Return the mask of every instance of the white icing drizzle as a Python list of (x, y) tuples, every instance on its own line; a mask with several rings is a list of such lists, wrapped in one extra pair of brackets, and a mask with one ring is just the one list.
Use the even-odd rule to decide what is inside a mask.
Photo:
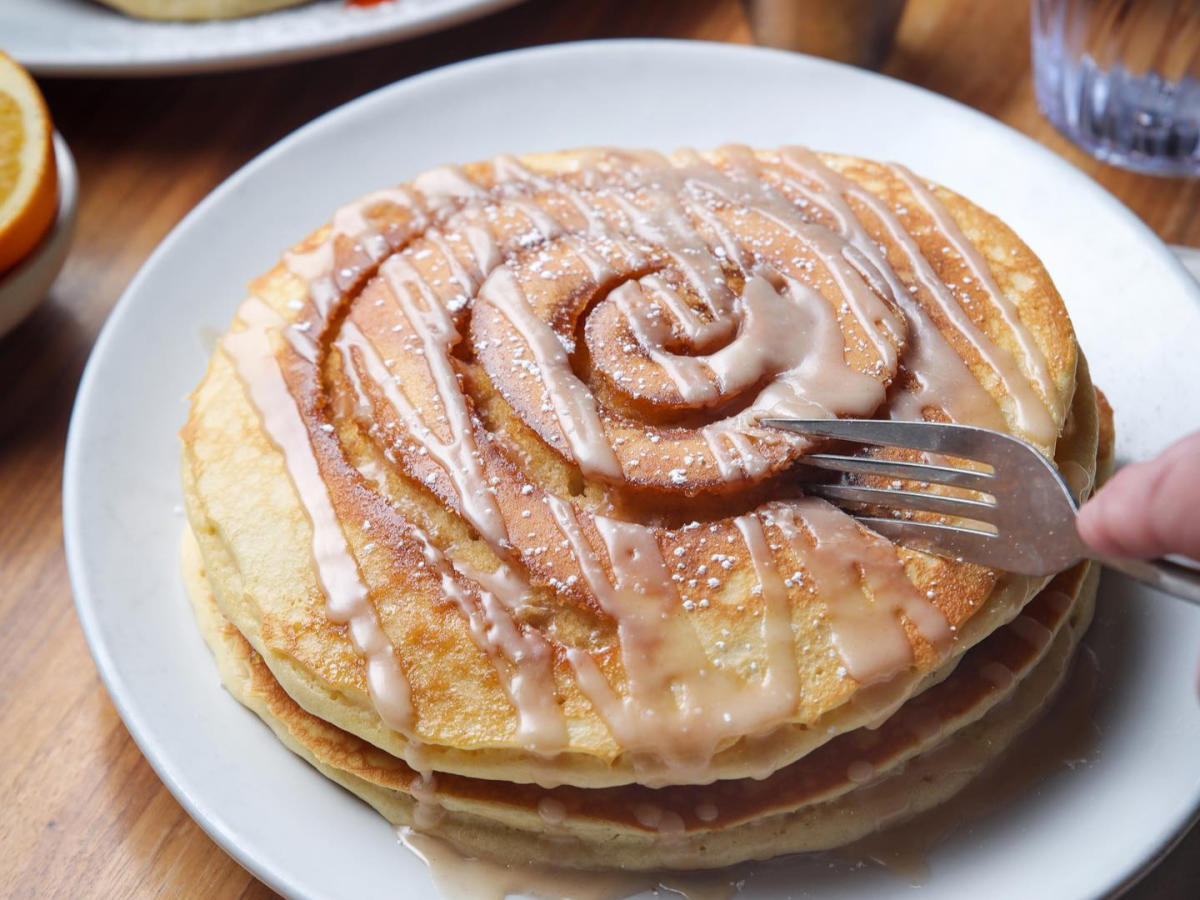
[[(567, 652), (582, 687), (623, 746), (635, 752), (664, 753), (682, 759), (698, 754), (691, 731), (701, 681), (720, 676), (702, 664), (707, 658), (689, 625), (678, 620), (677, 598), (652, 532), (643, 526), (598, 518), (594, 522), (608, 549), (610, 576), (581, 529), (575, 508), (559, 498), (547, 495), (549, 506), (587, 583), (603, 610), (616, 621), (628, 693), (617, 694), (590, 655), (574, 649)], [(689, 679), (689, 689), (683, 710), (677, 705), (670, 685), (677, 676)]]
[(911, 622), (921, 637), (936, 647), (944, 647), (953, 636), (942, 612), (918, 592), (905, 573), (893, 546), (826, 502), (813, 498), (768, 505), (768, 522), (779, 530), (804, 568), (814, 594), (826, 605), (835, 645), (849, 674), (864, 686), (887, 681), (913, 664), (913, 650), (900, 621), (901, 614)]
[[(625, 201), (622, 205), (641, 238), (662, 246), (705, 302), (711, 320), (703, 321), (658, 277), (651, 275), (612, 294), (643, 349), (667, 374), (686, 402), (711, 401), (736, 394), (772, 375), (771, 381), (740, 416), (707, 426), (704, 435), (719, 471), (728, 479), (761, 472), (766, 463), (751, 444), (741, 441), (730, 459), (721, 435), (744, 434), (761, 415), (870, 415), (883, 401), (883, 383), (846, 365), (840, 326), (827, 300), (808, 283), (787, 271), (795, 262), (777, 259), (784, 272), (767, 262), (769, 251), (751, 250), (699, 200), (710, 195), (766, 218), (813, 253), (838, 288), (879, 359), (879, 371), (894, 372), (897, 359), (894, 341), (903, 335), (903, 323), (880, 297), (891, 299), (888, 287), (877, 279), (869, 285), (848, 259), (845, 239), (806, 220), (802, 212), (758, 178), (758, 162), (748, 150), (725, 148), (736, 164), (732, 175), (718, 170), (695, 154), (687, 154), (682, 168), (662, 163), (654, 182), (662, 187), (652, 212)], [(723, 251), (750, 269), (740, 297), (733, 297), (714, 252), (689, 224), (695, 216), (715, 231)], [(741, 322), (733, 341), (711, 355), (678, 355), (663, 348), (675, 328), (695, 347), (729, 332), (735, 321)], [(668, 323), (659, 314), (664, 307), (672, 320)]]
[(996, 403), (946, 341), (929, 316), (888, 263), (886, 255), (848, 205), (846, 197), (853, 196), (876, 216), (918, 277), (920, 283), (967, 340), (978, 349), (981, 336), (942, 285), (891, 209), (878, 197), (824, 164), (816, 154), (806, 148), (790, 147), (780, 151), (781, 160), (822, 187), (814, 192), (796, 180), (788, 183), (831, 216), (844, 237), (864, 256), (879, 277), (884, 278), (905, 315), (910, 329), (904, 355), (907, 370), (917, 379), (917, 389), (902, 392), (889, 408), (890, 418), (920, 420), (927, 406), (939, 408), (955, 421), (1005, 430), (1004, 420)]
[(558, 419), (559, 428), (580, 468), (585, 472), (618, 479), (624, 474), (604, 432), (594, 396), (572, 371), (567, 353), (559, 337), (546, 322), (534, 315), (517, 280), (510, 270), (502, 266), (493, 272), (480, 290), (480, 297), (490, 300), (508, 319), (521, 336), (532, 355), (543, 385)]
[[(1022, 352), (1019, 360), (992, 344), (987, 360), (1001, 377), (1013, 398), (1020, 427), (1042, 444), (1052, 444), (1057, 434), (1057, 427), (1048, 410), (1061, 421), (1063, 410), (1063, 402), (1049, 374), (1045, 357), (1019, 316), (1017, 310), (996, 283), (988, 264), (980, 252), (962, 232), (944, 205), (924, 183), (903, 166), (893, 165), (892, 169), (905, 183), (918, 201), (934, 220), (940, 233), (968, 265), (977, 281), (985, 290)], [(1028, 367), (1039, 392), (1034, 394), (1029, 380), (1021, 371), (1022, 365)]]
[(368, 687), (373, 704), (384, 722), (401, 734), (412, 735), (413, 719), (408, 683), (395, 657), (393, 647), (384, 633), (336, 515), (311, 442), (311, 438), (278, 364), (269, 334), (282, 328), (284, 321), (262, 301), (252, 296), (242, 305), (239, 315), (245, 327), (228, 333), (222, 343), (260, 416), (267, 434), (284, 455), (284, 462), (313, 528), (313, 556), (326, 600), (326, 610), (332, 622), (348, 625), (353, 645), (366, 661)]
[(454, 603), (468, 624), (474, 643), (491, 656), (518, 716), (518, 742), (528, 750), (546, 755), (561, 751), (566, 744), (565, 719), (557, 703), (552, 667), (553, 654), (545, 639), (537, 634), (518, 627), (506, 606), (489, 590), (479, 590), (477, 600), (469, 596), (449, 571), (450, 567), (477, 582), (497, 581), (504, 576), (488, 577), (460, 563), (448, 562), (447, 557), (431, 543), (427, 535), (418, 532), (428, 565), (441, 574), (441, 584), (444, 595)]
[(748, 552), (763, 595), (763, 610), (761, 632), (767, 665), (761, 688), (780, 706), (776, 714), (789, 712), (794, 709), (800, 697), (799, 669), (797, 665), (795, 639), (792, 626), (792, 609), (787, 590), (780, 576), (764, 532), (762, 521), (757, 514), (748, 514), (734, 519), (734, 524), (740, 532)]
[(283, 262), (289, 271), (305, 282), (307, 289), (307, 299), (311, 300), (321, 318), (325, 318), (340, 295), (333, 281), (334, 253), (333, 242), (327, 240), (305, 253), (291, 251), (284, 253)]
[(701, 170), (707, 169), (704, 187), (725, 196), (729, 201), (767, 216), (814, 251), (836, 284), (878, 357), (884, 370), (894, 371), (897, 360), (895, 344), (884, 339), (886, 334), (898, 341), (904, 337), (904, 323), (881, 298), (894, 302), (883, 282), (871, 273), (865, 271), (842, 235), (808, 221), (802, 211), (762, 180), (759, 161), (752, 151), (743, 146), (728, 146), (723, 150), (733, 163), (733, 176), (721, 177), (712, 166), (693, 153), (687, 154)]
[[(392, 250), (389, 241), (368, 222), (367, 211), (391, 205), (402, 207), (413, 216), (411, 230), (420, 231), (428, 223), (416, 199), (406, 188), (396, 187), (373, 192), (337, 210), (333, 218), (328, 238), (306, 252), (289, 251), (283, 255), (283, 262), (287, 269), (307, 284), (308, 296), (321, 319), (326, 319), (342, 296), (369, 268), (383, 260)], [(338, 237), (352, 239), (356, 258), (346, 261), (335, 271), (335, 256)]]
[(635, 820), (643, 827), (654, 832), (661, 838), (667, 840), (681, 840), (686, 832), (684, 821), (678, 813), (651, 803), (640, 803), (634, 809)]
[[(474, 642), (490, 656), (518, 715), (518, 740), (526, 749), (546, 755), (559, 751), (566, 745), (566, 721), (556, 701), (552, 650), (541, 635), (518, 628), (511, 613), (522, 606), (531, 591), (527, 581), (502, 561), (494, 572), (484, 572), (443, 554), (425, 533), (410, 524), (414, 537), (419, 541), (429, 568), (440, 578), (442, 591), (455, 605), (467, 623)], [(394, 408), (405, 409), (406, 398), (399, 396), (372, 346), (352, 322), (343, 323), (342, 347), (347, 370), (356, 373), (348, 348), (354, 347), (362, 351), (373, 380), (383, 388)], [(477, 599), (464, 590), (449, 570), (479, 586)], [(361, 404), (370, 404), (361, 381), (355, 373), (353, 382)], [(382, 488), (383, 484), (377, 472), (363, 470), (363, 475)]]
[(850, 763), (847, 769), (847, 776), (850, 781), (857, 785), (865, 784), (875, 779), (876, 775), (876, 770), (874, 765), (864, 760), (857, 760)]
[(712, 802), (705, 801), (698, 804), (693, 812), (700, 821), (707, 823), (717, 820), (720, 814), (719, 808)]
[(352, 381), (360, 391), (360, 405), (369, 406), (370, 402), (351, 351), (357, 350), (370, 381), (380, 389), (406, 429), (406, 433), (419, 443), (447, 474), (453, 482), (465, 516), (483, 534), (500, 547), (507, 543), (504, 521), (496, 505), (494, 496), (487, 488), (478, 467), (469, 419), (462, 404), (462, 393), (456, 393), (455, 412), (462, 411), (462, 420), (453, 420), (451, 441), (441, 441), (429, 426), (420, 412), (398, 386), (394, 378), (372, 343), (352, 321), (347, 320), (343, 325), (336, 344), (343, 354), (344, 368), (352, 374)]
[(563, 824), (567, 818), (567, 809), (562, 802), (550, 796), (543, 796), (538, 800), (537, 810), (540, 817), (545, 823), (553, 827)]
[(425, 171), (417, 176), (412, 183), (430, 209), (445, 213), (460, 204), (472, 199), (486, 200), (487, 192), (468, 177), (460, 167), (453, 165), (442, 165)]
[(739, 891), (728, 871), (684, 875), (669, 872), (641, 873), (618, 870), (580, 870), (486, 860), (467, 855), (445, 840), (400, 827), (398, 834), (400, 842), (427, 866), (441, 900), (506, 900), (511, 897), (531, 897), (540, 900), (623, 900), (637, 896), (670, 894), (684, 900), (731, 900)]
[(409, 785), (408, 790), (414, 801), (412, 821), (415, 827), (424, 830), (434, 830), (444, 819), (447, 813), (437, 793), (437, 777), (426, 765), (415, 769), (417, 776)]
[(762, 630), (767, 656), (767, 670), (762, 677), (747, 681), (710, 659), (692, 626), (681, 613), (680, 603), (652, 528), (601, 516), (590, 517), (605, 549), (603, 558), (596, 553), (580, 525), (578, 511), (561, 499), (549, 495), (548, 504), (588, 584), (604, 611), (616, 621), (626, 683), (624, 692), (616, 693), (591, 656), (575, 649), (567, 652), (584, 692), (595, 705), (623, 747), (644, 768), (646, 784), (653, 782), (662, 763), (701, 774), (720, 745), (731, 738), (756, 733), (785, 719), (795, 708), (798, 692), (790, 612), (785, 597), (775, 594), (764, 612)]
[[(380, 273), (390, 285), (392, 298), (422, 344), (422, 357), (434, 382), (439, 400), (439, 411), (450, 431), (450, 441), (438, 441), (426, 421), (406, 422), (426, 447), (441, 463), (455, 483), (465, 516), (490, 543), (502, 547), (508, 544), (507, 529), (494, 497), (483, 477), (474, 438), (473, 427), (465, 396), (450, 358), (451, 349), (461, 338), (449, 313), (435, 294), (424, 283), (419, 274), (400, 254), (380, 266)], [(412, 286), (417, 286), (422, 302), (412, 293)]]
[(660, 349), (666, 335), (651, 333), (654, 326), (647, 321), (647, 303), (636, 282), (628, 282), (612, 295), (653, 360), (664, 368), (686, 402), (707, 401), (739, 393), (761, 381), (765, 373), (778, 373), (770, 385), (759, 393), (750, 413), (709, 426), (717, 431), (744, 431), (760, 413), (830, 416), (837, 412), (869, 416), (883, 400), (883, 387), (877, 379), (845, 366), (838, 323), (830, 307), (810, 286), (793, 279), (787, 280), (781, 293), (762, 275), (754, 274), (745, 283), (741, 296), (741, 326), (734, 340), (707, 357), (674, 355)]
[[(277, 387), (270, 378), (271, 367), (278, 371), (265, 330), (282, 328), (284, 322), (269, 307), (251, 298), (241, 313), (262, 316), (262, 335), (254, 346), (260, 357), (250, 355), (248, 332), (233, 332), (227, 339), (240, 353), (238, 366), (268, 432), (284, 448), (277, 435), (291, 436), (289, 469), (314, 526), (314, 549), (332, 621), (349, 622), (356, 647), (366, 658), (372, 699), (384, 722), (413, 739), (413, 724), (407, 684), (395, 663), (393, 648), (382, 633), (367, 600), (367, 590), (342, 535), (309, 444), (309, 457), (319, 483), (320, 496), (289, 429), (304, 425), (280, 375)], [(362, 407), (370, 403), (349, 348), (357, 348), (373, 383), (382, 390), (412, 436), (417, 436), (457, 484), (465, 515), (482, 534), (499, 547), (507, 544), (504, 522), (481, 475), (464, 398), (447, 356), (458, 337), (452, 321), (433, 292), (422, 291), (423, 307), (411, 296), (405, 282), (389, 277), (394, 297), (426, 349), (424, 354), (450, 423), (452, 439), (448, 444), (437, 439), (415, 407), (399, 389), (373, 345), (351, 321), (344, 322), (339, 342), (345, 365)], [(565, 721), (555, 699), (552, 652), (541, 636), (521, 630), (491, 592), (481, 590), (475, 603), (451, 576), (444, 557), (423, 532), (413, 528), (432, 570), (440, 575), (443, 590), (461, 612), (477, 645), (490, 654), (518, 714), (518, 742), (534, 752), (548, 754), (560, 751), (566, 742)], [(319, 289), (331, 278), (319, 268), (333, 269), (332, 239), (305, 258), (294, 254), (288, 265)], [(335, 220), (334, 234), (344, 233), (340, 226), (365, 224), (360, 214), (341, 213)], [(414, 270), (395, 256), (382, 269), (400, 268), (411, 282), (424, 286)], [(503, 576), (471, 573), (475, 582), (503, 583)], [(417, 806), (428, 819), (436, 814), (433, 800)], [(425, 773), (426, 793), (435, 796), (431, 774)], [(313, 363), (313, 347), (303, 347), (303, 356)], [(377, 194), (368, 199), (373, 203), (392, 195)], [(317, 304), (323, 314), (330, 313), (330, 304)], [(349, 585), (350, 566), (357, 585)], [(295, 416), (294, 424), (288, 420), (288, 408)]]

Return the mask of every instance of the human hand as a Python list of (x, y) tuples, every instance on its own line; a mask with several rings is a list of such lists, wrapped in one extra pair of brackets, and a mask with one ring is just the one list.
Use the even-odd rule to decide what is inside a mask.
[(1125, 466), (1080, 509), (1077, 526), (1080, 535), (1089, 546), (1103, 555), (1147, 558), (1174, 553), (1200, 560), (1200, 431), (1178, 441), (1155, 458)]

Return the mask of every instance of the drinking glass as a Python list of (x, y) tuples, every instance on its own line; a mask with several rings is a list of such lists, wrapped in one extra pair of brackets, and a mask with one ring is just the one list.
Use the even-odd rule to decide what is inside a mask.
[(1160, 175), (1200, 175), (1200, 0), (1033, 0), (1032, 17), (1033, 70), (1037, 101), (1043, 113), (1067, 137), (1101, 160), (1130, 169)]

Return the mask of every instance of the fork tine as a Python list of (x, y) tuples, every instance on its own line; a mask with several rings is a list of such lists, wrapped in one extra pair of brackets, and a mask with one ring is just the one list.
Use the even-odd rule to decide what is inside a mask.
[[(921, 481), (952, 483), (989, 495), (993, 503), (923, 491), (906, 491), (836, 483), (805, 484), (808, 494), (829, 499), (866, 525), (904, 545), (1019, 574), (1045, 575), (1060, 571), (1080, 560), (1087, 552), (1073, 525), (1078, 502), (1053, 462), (1033, 445), (1014, 436), (979, 427), (929, 422), (904, 422), (880, 420), (764, 418), (761, 423), (814, 437), (825, 437), (886, 447), (904, 447), (990, 465), (992, 474), (955, 468), (953, 479), (935, 471), (927, 471)], [(836, 454), (815, 454), (816, 465), (837, 470), (907, 478), (914, 473), (903, 461), (868, 462), (859, 456), (843, 457)], [(905, 510), (929, 512), (973, 521), (941, 524), (902, 517)], [(873, 506), (901, 513), (895, 516), (871, 511)]]
[(908, 547), (944, 556), (959, 557), (984, 563), (994, 551), (1000, 548), (994, 534), (979, 530), (947, 525), (881, 517), (861, 517), (856, 520), (885, 537)]
[(812, 484), (804, 486), (806, 493), (839, 503), (867, 504), (930, 512), (938, 514), (990, 522), (996, 511), (996, 505), (988, 502), (950, 497), (929, 493), (836, 484)]
[(815, 437), (825, 437), (884, 446), (897, 446), (983, 461), (989, 461), (981, 452), (997, 438), (1013, 440), (1007, 436), (978, 427), (943, 423), (856, 419), (813, 419), (763, 418), (761, 424)]
[(832, 471), (848, 472), (957, 486), (987, 493), (994, 477), (991, 473), (934, 465), (887, 460), (871, 457), (863, 457), (832, 454), (809, 454), (796, 461), (801, 464)]

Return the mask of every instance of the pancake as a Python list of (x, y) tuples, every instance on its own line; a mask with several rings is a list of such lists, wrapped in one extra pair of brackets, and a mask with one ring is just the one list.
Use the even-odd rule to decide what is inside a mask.
[(713, 868), (749, 859), (842, 846), (946, 800), (997, 757), (1048, 702), (1064, 677), (1071, 655), (1091, 617), (1098, 570), (1085, 563), (1056, 578), (1017, 619), (975, 648), (949, 678), (919, 696), (877, 729), (843, 735), (764, 781), (738, 780), (711, 785), (651, 789), (633, 785), (602, 789), (544, 788), (453, 776), (424, 777), (401, 761), (305, 712), (284, 692), (256, 652), (221, 614), (206, 584), (197, 546), (189, 531), (184, 539), (184, 574), (203, 631), (230, 692), (272, 728), (284, 744), (331, 779), (365, 800), (396, 826), (417, 825), (448, 838), (468, 853), (504, 860), (582, 867), (661, 868)]
[(820, 444), (759, 426), (762, 414), (946, 419), (1008, 430), (1086, 474), (1096, 467), (1095, 433), (1071, 454), (1058, 453), (1074, 398), (1095, 423), (1092, 390), (1076, 391), (1081, 361), (1062, 302), (1037, 258), (1004, 224), (961, 197), (897, 167), (792, 148), (769, 152), (733, 147), (707, 154), (589, 150), (436, 169), (346, 207), (256, 282), (197, 391), (183, 437), (186, 508), (217, 606), (301, 709), (422, 771), (547, 786), (691, 785), (772, 775), (846, 732), (885, 720), (907, 699), (948, 678), (961, 656), (1013, 618), (1047, 582), (895, 547), (826, 503), (804, 496), (794, 465)]
[(304, 3), (309, 0), (99, 0), (104, 3), (129, 15), (147, 19), (166, 20), (200, 20), (237, 18), (250, 16)]

